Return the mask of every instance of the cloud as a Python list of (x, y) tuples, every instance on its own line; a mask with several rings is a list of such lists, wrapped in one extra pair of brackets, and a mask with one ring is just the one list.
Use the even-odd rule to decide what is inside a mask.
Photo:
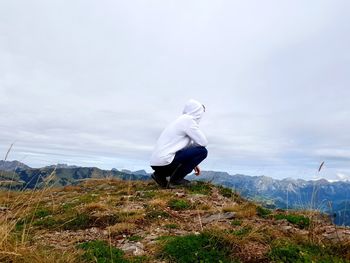
[(347, 175), (342, 173), (338, 173), (336, 174), (338, 179), (341, 181), (350, 181), (350, 175)]
[(148, 160), (154, 144), (163, 128), (180, 114), (187, 99), (194, 98), (205, 104), (207, 111), (200, 125), (209, 138), (209, 157), (203, 164), (204, 168), (257, 175), (263, 174), (278, 177), (293, 177), (312, 178), (320, 162), (326, 160), (327, 167), (321, 176), (333, 178), (347, 167), (349, 143), (350, 68), (349, 31), (348, 1), (296, 1), (289, 3), (270, 1), (237, 2), (227, 1), (200, 1), (171, 3), (166, 1), (143, 2), (93, 1), (28, 2), (19, 0), (0, 3), (0, 124), (0, 152), (4, 153), (12, 142), (17, 141), (10, 158), (20, 159), (37, 166), (54, 162), (65, 162), (74, 164), (95, 165), (105, 168), (148, 168)]

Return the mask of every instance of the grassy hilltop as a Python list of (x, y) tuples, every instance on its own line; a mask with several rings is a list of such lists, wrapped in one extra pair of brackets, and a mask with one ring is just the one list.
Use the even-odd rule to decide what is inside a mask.
[(9, 191), (0, 191), (0, 262), (7, 262), (350, 262), (350, 229), (337, 227), (331, 224), (327, 217), (311, 211), (298, 212), (279, 210), (269, 210), (242, 198), (231, 190), (202, 182), (187, 188), (169, 189), (159, 189), (152, 181), (126, 181), (115, 179), (91, 179), (74, 186), (57, 187), (53, 185), (39, 190)]

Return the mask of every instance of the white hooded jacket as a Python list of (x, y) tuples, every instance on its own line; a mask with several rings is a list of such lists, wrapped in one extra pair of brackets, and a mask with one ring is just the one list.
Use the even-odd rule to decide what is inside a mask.
[(194, 145), (207, 146), (208, 142), (205, 135), (203, 133), (199, 128), (199, 123), (203, 115), (204, 111), (204, 106), (196, 100), (190, 99), (186, 104), (183, 111), (183, 114), (174, 121), (167, 126), (161, 134), (157, 142), (150, 161), (150, 166), (164, 166), (171, 163), (175, 156), (176, 152), (184, 148)]

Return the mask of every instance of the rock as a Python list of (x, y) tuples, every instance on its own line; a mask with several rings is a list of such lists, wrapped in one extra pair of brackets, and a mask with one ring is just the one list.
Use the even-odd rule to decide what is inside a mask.
[(154, 234), (152, 234), (147, 236), (143, 239), (147, 240), (152, 241), (156, 240), (159, 236)]
[(331, 233), (326, 233), (322, 235), (327, 239), (332, 240), (336, 240), (340, 238), (339, 235), (335, 232)]
[(130, 243), (125, 243), (121, 248), (125, 253), (134, 255), (135, 256), (140, 256), (144, 254), (146, 252), (143, 250), (144, 246), (142, 243), (138, 242), (134, 243), (135, 242), (128, 242)]
[(9, 208), (7, 207), (0, 207), (0, 212), (1, 212), (9, 210)]
[(292, 231), (293, 227), (288, 225), (286, 226), (281, 226), (282, 231), (284, 232), (288, 232)]
[(193, 201), (206, 200), (207, 196), (202, 194), (193, 194), (192, 193), (191, 198)]
[(98, 228), (94, 227), (93, 227), (88, 230), (88, 231), (95, 234), (98, 233)]
[(184, 197), (187, 195), (185, 193), (181, 192), (177, 192), (175, 193), (176, 197)]
[(227, 213), (222, 213), (211, 215), (207, 217), (202, 218), (202, 223), (206, 224), (215, 221), (219, 221), (229, 219), (233, 219), (235, 217), (235, 213), (233, 212), (225, 212)]

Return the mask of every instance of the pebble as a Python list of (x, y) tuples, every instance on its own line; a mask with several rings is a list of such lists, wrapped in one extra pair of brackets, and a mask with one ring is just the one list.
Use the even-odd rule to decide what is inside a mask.
[(233, 219), (235, 217), (235, 213), (233, 212), (225, 212), (227, 213), (223, 213), (215, 214), (202, 218), (202, 223), (206, 224), (214, 221), (218, 221), (228, 219)]
[(125, 253), (134, 255), (135, 256), (140, 256), (144, 254), (145, 253), (144, 249), (144, 245), (140, 242), (128, 242), (130, 243), (125, 243), (121, 248)]

